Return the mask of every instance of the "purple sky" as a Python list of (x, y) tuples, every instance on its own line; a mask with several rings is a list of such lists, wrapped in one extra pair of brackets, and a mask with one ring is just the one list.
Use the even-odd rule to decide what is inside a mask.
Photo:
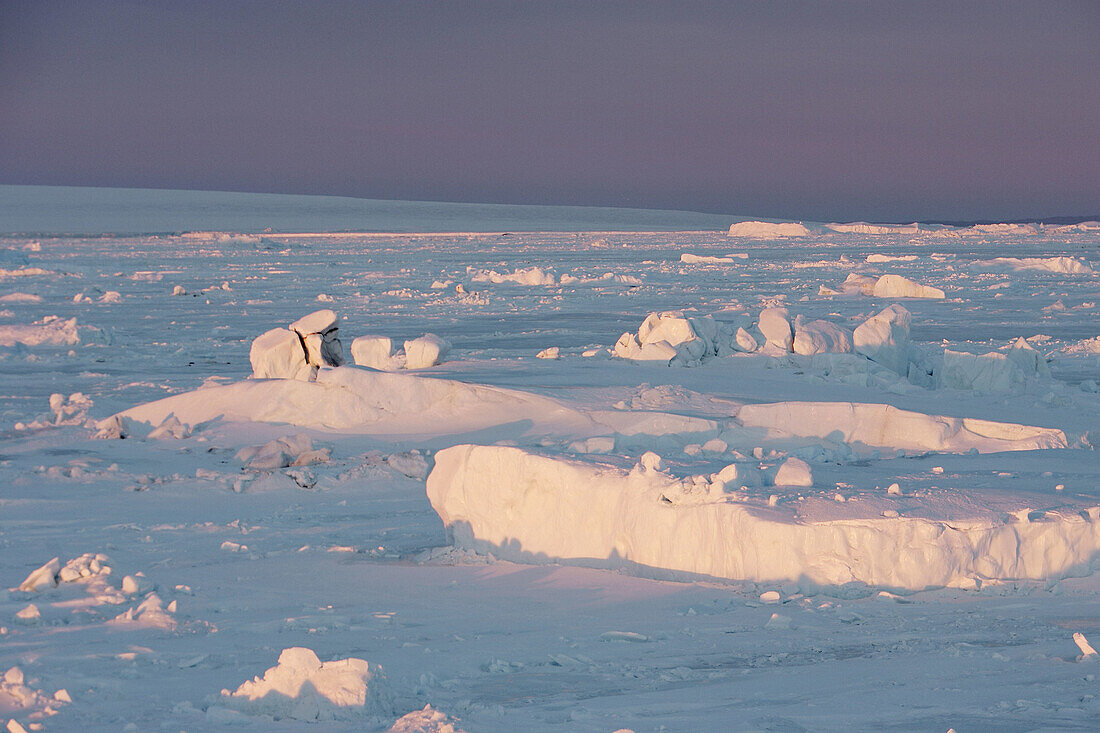
[(1023, 217), (1100, 212), (1100, 2), (880, 2), (720, 3), (574, 2), (205, 2), (0, 0), (0, 183), (115, 186), (331, 194), (378, 198), (674, 208), (792, 218), (895, 220)]

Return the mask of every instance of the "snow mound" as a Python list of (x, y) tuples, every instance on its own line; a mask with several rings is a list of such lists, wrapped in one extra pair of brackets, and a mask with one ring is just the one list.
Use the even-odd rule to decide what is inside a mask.
[(0, 325), (0, 346), (13, 346), (18, 343), (27, 346), (50, 345), (73, 345), (80, 342), (80, 338), (76, 318), (62, 319), (57, 316), (48, 316), (31, 324), (7, 325)]
[(1033, 271), (1066, 274), (1095, 274), (1095, 269), (1084, 259), (1064, 256), (1046, 258), (1030, 257), (1026, 258), (1000, 257), (989, 260), (978, 261), (973, 264), (977, 267), (988, 269), (997, 269), (1017, 271)]
[(101, 422), (99, 427), (108, 427), (112, 421), (129, 421), (159, 425), (169, 414), (192, 426), (214, 419), (236, 422), (268, 422), (373, 435), (400, 435), (439, 436), (511, 425), (511, 438), (527, 430), (556, 432), (569, 431), (592, 432), (598, 428), (589, 417), (552, 399), (514, 390), (398, 373), (379, 372), (350, 366), (319, 370), (315, 383), (292, 380), (248, 380), (233, 384), (209, 387), (137, 406)]
[(808, 236), (812, 233), (809, 229), (800, 223), (794, 222), (775, 223), (759, 221), (743, 221), (731, 225), (728, 231), (728, 236), (752, 238), (772, 238)]
[(398, 719), (389, 730), (389, 733), (467, 733), (459, 725), (459, 719), (449, 716), (428, 704), (421, 710), (411, 712)]
[(840, 233), (848, 233), (870, 235), (915, 234), (921, 232), (918, 222), (906, 225), (871, 224), (866, 222), (851, 222), (849, 223), (830, 223), (825, 225), (826, 229)]
[(744, 405), (736, 415), (742, 426), (766, 428), (770, 437), (795, 436), (843, 442), (853, 446), (909, 453), (964, 453), (974, 450), (981, 453), (1043, 449), (1068, 447), (1067, 439), (1062, 430), (970, 418), (945, 417), (904, 410), (885, 404), (841, 402), (778, 402)]
[(350, 658), (322, 663), (314, 651), (299, 646), (282, 650), (277, 665), (266, 670), (263, 676), (243, 683), (234, 691), (223, 688), (219, 704), (253, 715), (266, 715), (278, 720), (319, 721), (347, 720), (365, 716), (377, 717), (392, 714), (392, 699), (380, 666), (357, 658)]
[(641, 573), (684, 579), (702, 577), (796, 584), (807, 591), (855, 583), (906, 590), (945, 586), (975, 587), (985, 579), (1056, 578), (1085, 571), (1100, 551), (1100, 510), (1047, 512), (1042, 521), (1031, 521), (1028, 509), (1007, 515), (982, 510), (940, 518), (854, 515), (849, 518), (817, 520), (778, 508), (749, 506), (725, 495), (704, 494), (697, 502), (675, 503), (668, 498), (684, 493), (684, 484), (650, 464), (630, 471), (593, 461), (547, 456), (512, 447), (461, 445), (439, 451), (427, 483), (428, 497), (457, 547), (516, 562), (561, 562), (608, 568), (629, 568)]
[(942, 299), (946, 296), (944, 291), (934, 287), (922, 285), (899, 275), (893, 274), (886, 274), (881, 276), (875, 284), (872, 291), (873, 296), (883, 298), (909, 298)]

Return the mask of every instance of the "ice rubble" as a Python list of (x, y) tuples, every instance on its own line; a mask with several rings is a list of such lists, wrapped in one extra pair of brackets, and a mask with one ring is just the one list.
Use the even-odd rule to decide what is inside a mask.
[[(1005, 517), (992, 512), (938, 519), (900, 516), (822, 520), (788, 514), (779, 507), (752, 506), (661, 472), (653, 463), (630, 470), (592, 461), (548, 456), (513, 447), (460, 445), (439, 451), (427, 484), (428, 497), (456, 546), (517, 562), (563, 562), (610, 568), (627, 567), (676, 579), (702, 577), (795, 583), (805, 590), (860, 584), (910, 590), (944, 586), (973, 587), (984, 579), (1056, 578), (1085, 571), (1100, 550), (1100, 507), (1082, 513), (1049, 511), (1042, 521), (1030, 521), (1027, 510)], [(685, 495), (697, 497), (691, 501), (671, 500)]]
[[(345, 363), (343, 347), (338, 337), (337, 316), (332, 310), (324, 309), (307, 315), (290, 324), (288, 328), (276, 328), (263, 333), (253, 341), (250, 350), (250, 359), (255, 379), (289, 379), (307, 381), (314, 379), (318, 368), (340, 366)], [(450, 343), (431, 333), (405, 341), (403, 351), (395, 353), (391, 339), (384, 336), (360, 336), (351, 343), (351, 355), (356, 365), (388, 371), (404, 368), (413, 369), (426, 368), (440, 364), (449, 351)]]
[[(37, 719), (53, 716), (61, 705), (71, 703), (72, 699), (66, 689), (59, 689), (49, 696), (45, 690), (35, 688), (30, 685), (36, 682), (27, 679), (22, 669), (16, 665), (6, 670), (0, 678), (0, 710), (7, 712), (19, 710), (25, 713), (30, 712), (30, 719)], [(6, 726), (9, 733), (26, 732), (25, 728), (14, 719), (10, 719)], [(35, 723), (30, 725), (32, 730), (43, 730), (42, 723)]]
[(755, 238), (776, 238), (808, 236), (812, 233), (807, 227), (800, 223), (794, 222), (777, 223), (758, 221), (745, 221), (732, 224), (728, 231), (728, 236)]
[(636, 334), (624, 333), (614, 346), (614, 354), (621, 358), (645, 361), (659, 361), (671, 364), (697, 364), (705, 357), (723, 353), (723, 342), (719, 340), (720, 332), (718, 323), (710, 316), (686, 316), (680, 310), (648, 314)]
[(19, 344), (26, 346), (51, 345), (72, 345), (80, 342), (80, 336), (77, 324), (76, 318), (62, 319), (57, 316), (48, 316), (42, 319), (29, 324), (0, 325), (0, 346), (12, 346)]
[(868, 319), (852, 333), (846, 328), (825, 320), (804, 321), (800, 315), (792, 318), (789, 308), (775, 306), (763, 308), (755, 324), (744, 321), (744, 325), (719, 323), (712, 316), (686, 315), (681, 311), (650, 312), (636, 333), (623, 333), (612, 350), (614, 356), (630, 360), (664, 362), (671, 366), (694, 366), (713, 357), (755, 351), (773, 356), (792, 353), (808, 356), (857, 353), (888, 368), (903, 377), (908, 374), (910, 313), (896, 303)]
[(313, 650), (301, 647), (293, 647), (282, 650), (276, 665), (266, 670), (263, 676), (243, 683), (234, 691), (223, 689), (216, 704), (253, 715), (266, 715), (278, 720), (319, 721), (348, 720), (366, 716), (375, 717), (392, 715), (393, 703), (386, 679), (380, 666), (358, 658), (341, 659), (322, 663)]
[(279, 438), (258, 446), (248, 446), (238, 451), (236, 458), (244, 464), (245, 468), (256, 471), (262, 471), (288, 467), (299, 467), (329, 461), (330, 451), (326, 448), (315, 448), (310, 437), (303, 433)]
[(460, 720), (440, 711), (427, 704), (423, 709), (411, 712), (401, 717), (391, 727), (387, 733), (467, 733), (464, 729), (459, 726)]
[(1012, 344), (1001, 351), (982, 354), (975, 354), (944, 349), (942, 367), (936, 370), (937, 383), (941, 387), (990, 393), (1017, 391), (1030, 379), (1050, 376), (1049, 369), (1043, 356), (1020, 337)]

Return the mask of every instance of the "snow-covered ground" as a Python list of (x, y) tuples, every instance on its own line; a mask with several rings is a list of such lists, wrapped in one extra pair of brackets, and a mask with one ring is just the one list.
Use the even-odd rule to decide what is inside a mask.
[[(236, 233), (76, 238), (13, 235), (0, 238), (0, 585), (0, 720), (12, 730), (301, 730), (460, 730), (973, 730), (1094, 729), (1100, 713), (1100, 602), (1100, 469), (1092, 446), (1100, 429), (1100, 230), (1096, 226), (948, 228), (810, 225), (780, 230), (750, 222), (736, 231), (668, 231), (685, 217), (611, 212), (606, 220), (640, 231), (296, 236)], [(501, 230), (499, 212), (469, 207), (447, 213), (465, 229)], [(252, 341), (280, 328), (251, 354), (288, 379), (249, 379)]]

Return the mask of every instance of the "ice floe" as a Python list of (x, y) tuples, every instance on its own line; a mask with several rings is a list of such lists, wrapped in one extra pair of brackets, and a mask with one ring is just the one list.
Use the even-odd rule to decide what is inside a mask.
[(975, 261), (974, 266), (979, 268), (1008, 270), (1017, 272), (1030, 271), (1065, 274), (1095, 274), (1096, 270), (1085, 259), (1066, 256), (1057, 256), (1048, 258), (1032, 257), (1021, 258), (1013, 257), (1000, 257), (989, 260)]
[(719, 578), (793, 583), (803, 590), (842, 588), (854, 583), (908, 590), (942, 586), (974, 587), (987, 579), (1056, 578), (1086, 571), (1100, 548), (1100, 507), (1085, 513), (1048, 513), (1044, 521), (1031, 521), (1027, 511), (1005, 516), (987, 510), (953, 514), (948, 501), (943, 518), (897, 516), (815, 520), (812, 516), (793, 515), (776, 507), (747, 505), (697, 483), (675, 478), (651, 464), (628, 470), (604, 463), (545, 455), (513, 447), (461, 445), (439, 451), (427, 484), (428, 496), (456, 546), (518, 562), (566, 562), (598, 567), (631, 568), (638, 572), (676, 578)]
[(784, 222), (780, 223), (757, 221), (743, 221), (732, 224), (728, 231), (728, 236), (765, 239), (770, 238), (803, 237), (813, 233), (801, 223), (793, 222)]

